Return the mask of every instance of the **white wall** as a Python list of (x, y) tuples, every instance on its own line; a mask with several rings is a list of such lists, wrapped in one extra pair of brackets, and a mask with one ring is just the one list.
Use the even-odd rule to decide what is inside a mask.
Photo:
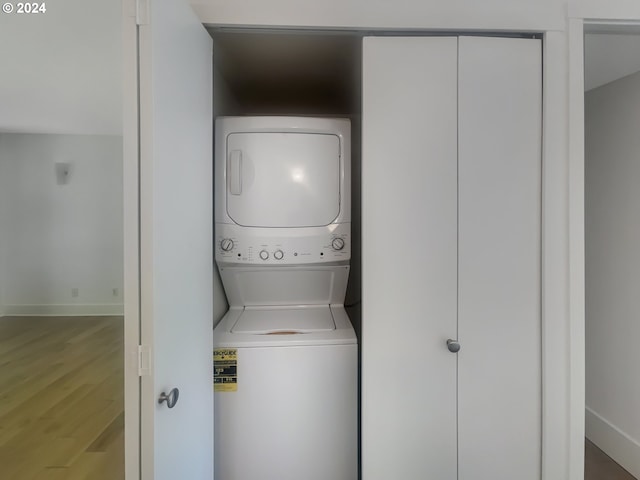
[(474, 0), (418, 1), (414, 0), (399, 0), (392, 2), (385, 0), (303, 0), (245, 1), (241, 3), (227, 0), (189, 0), (203, 23), (213, 25), (219, 24), (293, 26), (323, 26), (343, 28), (386, 28), (418, 29), (433, 28), (443, 29), (536, 30), (562, 30), (565, 24), (566, 0), (485, 0), (481, 2)]
[(5, 254), (5, 240), (4, 235), (6, 222), (6, 218), (8, 206), (8, 202), (5, 194), (7, 187), (7, 176), (5, 175), (4, 160), (5, 155), (2, 152), (2, 134), (0, 134), (0, 317), (4, 316), (4, 300)]
[(640, 478), (640, 379), (637, 368), (640, 363), (640, 293), (640, 223), (638, 215), (640, 207), (640, 136), (637, 129), (640, 124), (640, 72), (588, 92), (585, 99), (586, 281), (586, 420), (587, 436), (634, 475)]
[[(0, 231), (0, 282), (3, 287), (4, 314), (65, 314), (122, 314), (123, 262), (122, 174), (122, 139), (118, 136), (76, 135), (6, 134), (0, 134), (0, 200), (2, 220)], [(71, 167), (68, 183), (58, 185), (55, 173), (55, 162), (68, 162)], [(78, 297), (72, 296), (72, 288), (78, 288)]]
[(600, 20), (604, 19), (625, 20), (640, 20), (640, 3), (636, 0), (568, 0), (568, 12), (570, 17)]
[(0, 77), (0, 132), (108, 134), (121, 135), (122, 128), (121, 111), (122, 83), (121, 0), (102, 1), (65, 0), (46, 3), (47, 13), (31, 14), (0, 14), (0, 44), (3, 48), (0, 54), (2, 73)]

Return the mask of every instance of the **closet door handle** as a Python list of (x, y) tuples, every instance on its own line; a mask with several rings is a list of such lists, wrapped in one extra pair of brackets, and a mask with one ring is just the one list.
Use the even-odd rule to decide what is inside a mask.
[(158, 399), (158, 404), (163, 404), (161, 403), (166, 402), (168, 408), (173, 408), (177, 402), (179, 397), (179, 388), (174, 388), (167, 394), (163, 391), (160, 395)]
[(460, 349), (461, 348), (460, 343), (456, 340), (452, 339), (448, 339), (446, 343), (447, 345), (448, 350), (453, 353), (457, 353)]

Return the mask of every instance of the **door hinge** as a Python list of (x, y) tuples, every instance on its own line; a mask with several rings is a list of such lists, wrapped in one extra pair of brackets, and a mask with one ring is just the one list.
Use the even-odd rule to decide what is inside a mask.
[(138, 376), (146, 376), (150, 375), (151, 367), (151, 348), (147, 345), (138, 345)]
[(149, 24), (149, 0), (136, 0), (136, 25), (145, 25)]

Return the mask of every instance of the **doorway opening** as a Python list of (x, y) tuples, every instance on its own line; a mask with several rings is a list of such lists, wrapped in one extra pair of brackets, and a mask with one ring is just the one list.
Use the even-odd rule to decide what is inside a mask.
[(0, 43), (14, 46), (3, 54), (3, 74), (0, 83), (0, 285), (0, 461), (3, 478), (40, 478), (72, 480), (86, 478), (118, 480), (124, 478), (124, 384), (123, 186), (121, 57), (122, 3), (107, 1), (88, 10), (80, 1), (71, 1), (28, 18), (16, 15), (3, 15)]
[(637, 340), (640, 336), (640, 324), (637, 320), (640, 303), (638, 292), (640, 285), (640, 224), (636, 216), (640, 203), (640, 144), (638, 133), (640, 122), (640, 26), (585, 25), (585, 249), (586, 313), (585, 317), (586, 419), (586, 441), (585, 479), (608, 478), (631, 479), (640, 477), (640, 418), (636, 412), (640, 397), (640, 382), (632, 366), (640, 362)]

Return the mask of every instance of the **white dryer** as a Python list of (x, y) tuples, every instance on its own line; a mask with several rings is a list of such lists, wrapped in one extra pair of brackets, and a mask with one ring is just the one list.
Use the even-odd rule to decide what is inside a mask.
[(304, 117), (223, 117), (216, 120), (215, 208), (216, 232), (216, 260), (231, 309), (214, 330), (215, 471), (217, 480), (356, 480), (357, 474), (357, 339), (343, 306), (348, 277), (351, 247), (350, 222), (350, 125), (348, 120)]

